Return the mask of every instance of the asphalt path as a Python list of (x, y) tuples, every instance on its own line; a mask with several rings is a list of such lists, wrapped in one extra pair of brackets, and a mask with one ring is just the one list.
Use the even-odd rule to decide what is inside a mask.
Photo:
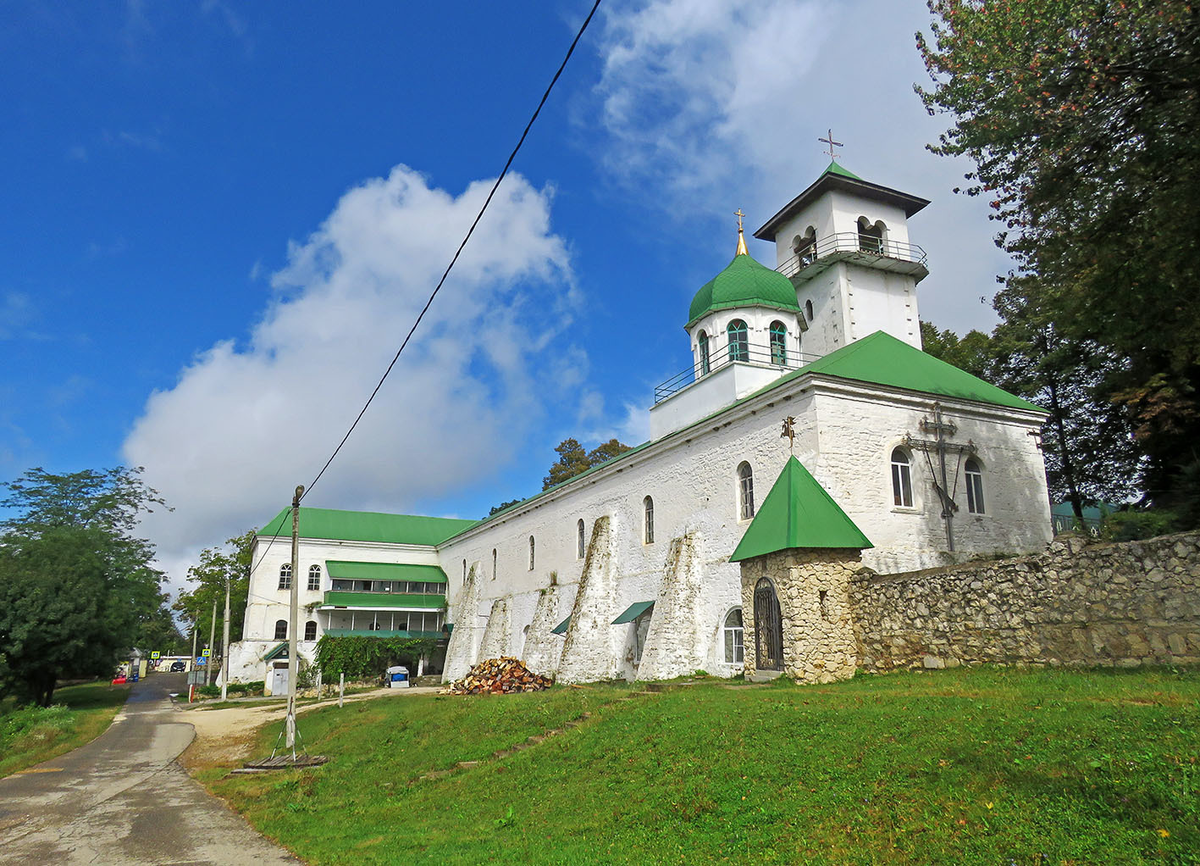
[(133, 686), (127, 703), (106, 732), (92, 742), (68, 754), (0, 780), (0, 864), (250, 864), (295, 864), (300, 862), (261, 835), (188, 776), (175, 760), (193, 740), (194, 731), (172, 704), (168, 693), (185, 691), (184, 674), (157, 673)]

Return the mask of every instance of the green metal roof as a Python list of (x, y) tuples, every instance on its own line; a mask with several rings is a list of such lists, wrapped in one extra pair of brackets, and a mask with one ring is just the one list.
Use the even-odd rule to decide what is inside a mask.
[(789, 374), (767, 387), (774, 387), (801, 375), (815, 373), (926, 393), (1041, 412), (1040, 407), (934, 357), (883, 331), (879, 331), (853, 342)]
[(445, 607), (447, 601), (445, 595), (433, 594), (420, 594), (343, 591), (326, 591), (321, 607), (350, 607), (368, 609), (392, 609), (437, 610)]
[(729, 560), (735, 562), (783, 550), (797, 548), (842, 548), (861, 549), (874, 547), (870, 541), (796, 458), (791, 456)]
[(571, 619), (570, 615), (553, 629), (551, 633), (560, 635), (565, 634), (569, 626)]
[(447, 576), (439, 566), (424, 565), (327, 560), (326, 567), (330, 578), (438, 583), (448, 583)]
[[(313, 539), (329, 539), (397, 543), (434, 546), (472, 525), (476, 521), (431, 517), (300, 507), (299, 529), (301, 537)], [(264, 536), (276, 535), (291, 536), (291, 508), (284, 509), (258, 533)]]
[(284, 641), (267, 651), (262, 657), (262, 661), (271, 661), (277, 658), (287, 658), (287, 653), (289, 645), (287, 641)]
[(654, 601), (636, 602), (628, 607), (625, 611), (612, 621), (613, 625), (632, 622), (654, 606)]
[(856, 180), (861, 180), (863, 179), (845, 168), (835, 160), (831, 160), (831, 162), (822, 174), (822, 176), (831, 174), (850, 178)]
[(746, 253), (736, 254), (728, 266), (699, 290), (690, 304), (688, 328), (704, 315), (717, 310), (744, 307), (759, 306), (799, 312), (799, 308), (795, 287), (787, 277), (759, 263)]

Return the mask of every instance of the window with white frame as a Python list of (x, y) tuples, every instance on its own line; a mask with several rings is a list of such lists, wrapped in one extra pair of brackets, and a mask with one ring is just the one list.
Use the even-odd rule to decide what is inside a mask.
[(744, 633), (742, 613), (741, 608), (735, 608), (728, 613), (724, 623), (724, 655), (726, 663), (735, 664), (740, 664), (744, 662)]
[(654, 543), (654, 505), (651, 496), (646, 496), (643, 501), (644, 517), (644, 527), (643, 540), (644, 544), (650, 544)]
[(314, 564), (310, 566), (308, 574), (308, 580), (307, 589), (310, 591), (316, 591), (320, 589), (321, 583), (322, 570), (319, 564)]
[(965, 462), (965, 473), (968, 507), (968, 512), (974, 514), (985, 514), (982, 475), (980, 463), (972, 457)]
[(737, 469), (739, 497), (739, 520), (749, 520), (754, 517), (755, 511), (752, 468), (748, 462), (742, 462)]
[(280, 566), (278, 589), (283, 590), (290, 589), (292, 582), (292, 567), (290, 563), (286, 563)]
[(577, 521), (577, 531), (576, 535), (577, 547), (577, 559), (580, 560), (584, 559), (586, 552), (585, 525), (583, 518)]
[(908, 508), (913, 506), (911, 471), (911, 462), (905, 451), (899, 447), (892, 451), (891, 462), (891, 476), (894, 506)]

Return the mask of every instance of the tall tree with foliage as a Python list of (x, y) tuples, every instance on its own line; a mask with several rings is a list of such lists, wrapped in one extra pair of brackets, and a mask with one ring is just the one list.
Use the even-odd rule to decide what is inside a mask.
[(123, 468), (58, 475), (36, 468), (4, 486), (9, 493), (0, 505), (17, 513), (0, 525), (4, 534), (0, 542), (0, 691), (47, 706), (51, 701), (57, 679), (67, 676), (105, 675), (111, 670), (119, 654), (133, 647), (140, 634), (163, 616), (162, 574), (152, 567), (153, 545), (133, 535), (139, 513), (164, 505), (160, 496), (140, 480), (140, 470)]
[(543, 491), (562, 483), (630, 449), (631, 448), (614, 438), (598, 446), (588, 453), (575, 438), (569, 438), (562, 441), (555, 449), (560, 458), (551, 467), (543, 482)]
[(953, 365), (980, 378), (991, 381), (990, 367), (992, 363), (991, 338), (987, 334), (973, 329), (961, 338), (950, 329), (940, 330), (928, 321), (920, 320), (920, 329), (923, 350), (928, 354)]
[[(174, 607), (191, 624), (200, 626), (201, 633), (206, 635), (202, 624), (210, 621), (212, 607), (215, 601), (218, 619), (223, 615), (226, 583), (230, 585), (230, 642), (242, 640), (248, 593), (253, 544), (255, 533), (251, 530), (239, 536), (227, 540), (224, 545), (203, 550), (199, 556), (199, 561), (188, 568), (187, 581), (191, 588), (180, 593)], [(219, 623), (216, 630), (221, 633)]]
[(1146, 462), (1143, 482), (1153, 499), (1167, 505), (1189, 494), (1180, 467), (1200, 462), (1195, 443), (1200, 434), (1200, 298), (1194, 237), (1200, 218), (1200, 11), (1190, 0), (928, 0), (934, 18), (931, 41), (918, 34), (918, 44), (934, 83), (920, 92), (929, 110), (951, 112), (955, 122), (932, 149), (939, 154), (969, 156), (976, 164), (965, 193), (987, 198), (1002, 228), (997, 241), (1017, 259), (1018, 271), (1010, 279), (1011, 301), (1051, 312), (1055, 334), (1072, 344), (1091, 346), (1111, 359), (1100, 371), (1095, 396), (1124, 408)]

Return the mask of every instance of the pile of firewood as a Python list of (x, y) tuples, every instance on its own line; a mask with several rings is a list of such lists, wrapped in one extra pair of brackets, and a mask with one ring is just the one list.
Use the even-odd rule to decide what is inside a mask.
[(502, 694), (543, 690), (551, 686), (553, 682), (550, 678), (538, 675), (528, 670), (519, 659), (511, 657), (501, 657), (480, 662), (471, 668), (465, 677), (450, 684), (442, 693), (459, 695), (472, 694)]

